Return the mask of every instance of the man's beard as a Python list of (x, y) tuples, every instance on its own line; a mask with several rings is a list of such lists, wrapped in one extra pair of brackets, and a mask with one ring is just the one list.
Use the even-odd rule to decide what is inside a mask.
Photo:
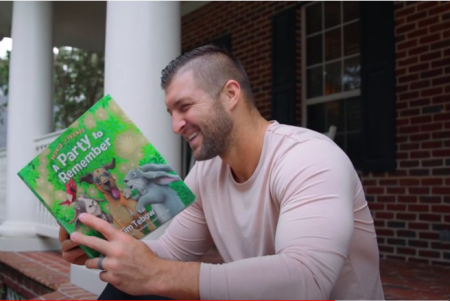
[(198, 161), (208, 160), (225, 153), (230, 148), (231, 134), (233, 127), (233, 121), (222, 106), (219, 100), (217, 100), (213, 107), (213, 111), (208, 120), (201, 125), (200, 129), (203, 140), (200, 146), (200, 152), (194, 154), (195, 159)]

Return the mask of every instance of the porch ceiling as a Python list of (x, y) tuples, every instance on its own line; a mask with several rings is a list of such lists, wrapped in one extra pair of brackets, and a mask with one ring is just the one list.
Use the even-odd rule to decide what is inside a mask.
[[(53, 1), (54, 9), (54, 40), (55, 46), (71, 46), (81, 48), (88, 50), (100, 51), (104, 51), (106, 16), (106, 1)], [(12, 1), (0, 1), (0, 36), (11, 37), (12, 8)], [(191, 12), (199, 8), (210, 1), (180, 1), (180, 8), (182, 16)]]

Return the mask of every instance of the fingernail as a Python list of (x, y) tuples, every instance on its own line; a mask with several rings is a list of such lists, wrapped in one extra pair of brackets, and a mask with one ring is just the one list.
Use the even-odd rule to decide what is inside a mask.
[(75, 232), (71, 234), (70, 239), (72, 240), (76, 240), (78, 238), (78, 234), (79, 233)]
[(79, 215), (79, 219), (82, 221), (84, 221), (86, 217), (86, 215), (87, 214), (83, 213)]

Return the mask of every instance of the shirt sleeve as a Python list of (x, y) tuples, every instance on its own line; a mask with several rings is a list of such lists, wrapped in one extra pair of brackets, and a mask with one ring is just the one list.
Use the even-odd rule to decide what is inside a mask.
[(329, 297), (347, 257), (353, 231), (353, 198), (355, 191), (355, 180), (357, 176), (349, 159), (339, 148), (325, 141), (317, 141), (296, 146), (277, 160), (270, 181), (272, 197), (280, 203), (280, 213), (276, 231), (275, 246), (276, 253), (272, 255), (245, 259), (221, 265), (202, 263), (200, 273), (200, 299), (314, 299), (323, 300)]
[(211, 247), (213, 242), (208, 229), (202, 206), (201, 198), (196, 187), (196, 179), (198, 164), (197, 162), (191, 170), (185, 180), (186, 185), (191, 189), (196, 196), (195, 202), (174, 217), (164, 233), (157, 240), (144, 240), (143, 242), (148, 246), (161, 258), (180, 261), (192, 261), (199, 260)]

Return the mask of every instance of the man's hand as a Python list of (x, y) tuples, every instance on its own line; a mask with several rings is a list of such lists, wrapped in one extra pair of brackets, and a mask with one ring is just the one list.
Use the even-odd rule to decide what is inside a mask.
[[(100, 273), (100, 279), (131, 295), (159, 295), (173, 298), (194, 299), (198, 299), (198, 291), (199, 263), (183, 263), (164, 260), (157, 257), (145, 243), (126, 234), (117, 229), (105, 221), (92, 215), (86, 214), (82, 214), (78, 217), (82, 223), (102, 233), (105, 239), (92, 236), (87, 236), (76, 232), (71, 235), (71, 239), (74, 243), (87, 246), (100, 252), (105, 256), (102, 262), (102, 266), (104, 271)], [(98, 258), (86, 260), (86, 267), (92, 269), (98, 269)]]
[(60, 227), (59, 236), (59, 240), (61, 244), (62, 248), (62, 255), (64, 259), (70, 263), (78, 265), (83, 265), (89, 257), (86, 254), (83, 249), (80, 248), (78, 244), (69, 239), (69, 235), (68, 234), (63, 227)]

